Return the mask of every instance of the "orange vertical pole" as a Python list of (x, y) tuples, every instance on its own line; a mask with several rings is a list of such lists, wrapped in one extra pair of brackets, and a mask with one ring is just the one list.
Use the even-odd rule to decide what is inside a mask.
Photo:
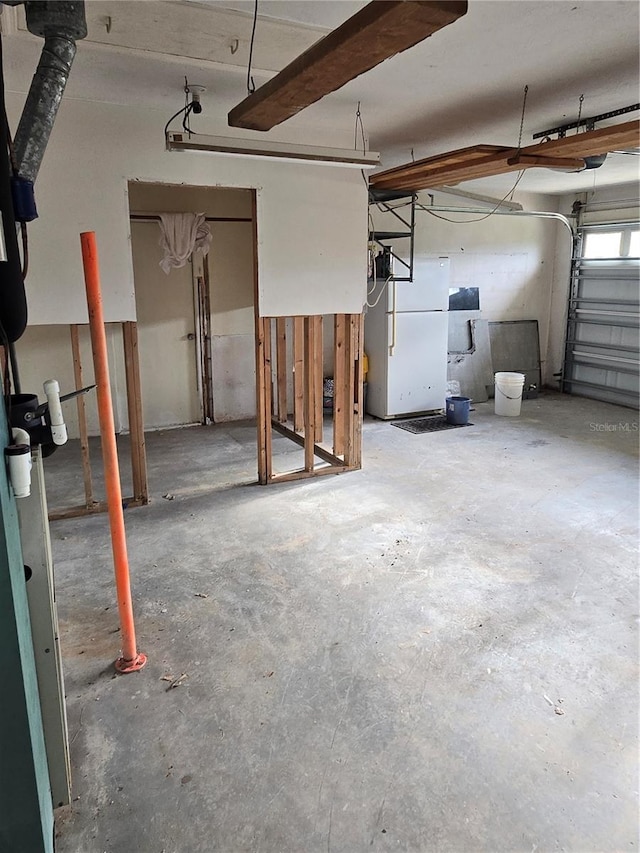
[(129, 570), (118, 460), (109, 376), (107, 346), (102, 301), (97, 247), (95, 232), (85, 232), (80, 235), (88, 308), (98, 406), (105, 480), (112, 545), (117, 596), (122, 638), (122, 656), (115, 661), (115, 668), (124, 673), (140, 670), (148, 658), (137, 650), (131, 594)]

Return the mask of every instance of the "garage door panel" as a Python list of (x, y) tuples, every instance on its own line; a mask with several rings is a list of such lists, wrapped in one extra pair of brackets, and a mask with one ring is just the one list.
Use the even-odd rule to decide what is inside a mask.
[[(572, 283), (569, 306), (563, 385), (565, 391), (638, 408), (640, 362), (640, 324), (639, 259), (626, 258), (603, 260), (576, 257), (572, 266)], [(586, 228), (582, 230), (582, 238), (590, 231)]]

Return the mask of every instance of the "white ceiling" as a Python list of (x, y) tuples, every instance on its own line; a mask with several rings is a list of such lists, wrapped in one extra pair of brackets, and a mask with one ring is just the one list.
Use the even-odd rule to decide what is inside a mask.
[[(584, 94), (583, 117), (636, 103), (640, 89), (639, 56), (640, 3), (630, 0), (470, 0), (466, 16), (410, 50), (396, 56), (304, 111), (265, 136), (294, 142), (311, 133), (319, 145), (340, 138), (339, 144), (352, 144), (355, 108), (359, 100), (370, 147), (382, 151), (384, 167), (415, 159), (478, 143), (517, 145), (524, 85), (529, 87), (522, 143), (530, 144), (532, 134), (577, 117), (580, 94)], [(91, 0), (87, 7), (90, 20), (90, 38), (81, 44), (66, 96), (157, 108), (169, 115), (180, 107), (183, 75), (208, 87), (201, 130), (220, 133), (228, 110), (245, 96), (248, 46), (254, 0), (200, 0), (196, 2), (122, 2)], [(254, 76), (257, 86), (317, 39), (366, 4), (347, 0), (259, 0), (259, 19), (256, 32)], [(569, 175), (538, 169), (527, 171), (519, 187), (530, 192), (561, 193), (638, 180), (640, 157), (614, 153), (600, 170)], [(40, 40), (19, 33), (5, 40), (6, 83), (10, 90), (25, 92), (39, 54)], [(464, 185), (479, 192), (507, 192), (516, 177), (508, 174)], [(239, 48), (233, 55), (229, 46), (238, 37)], [(106, 16), (112, 16), (111, 32), (107, 35)], [(636, 112), (611, 123), (639, 117)]]

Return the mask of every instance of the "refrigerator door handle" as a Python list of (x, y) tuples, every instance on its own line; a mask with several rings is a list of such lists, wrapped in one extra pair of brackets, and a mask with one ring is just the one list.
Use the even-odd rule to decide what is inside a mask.
[(394, 355), (394, 350), (396, 345), (397, 325), (396, 321), (397, 319), (397, 286), (395, 280), (391, 279), (390, 283), (393, 289), (391, 317), (392, 333), (392, 339), (389, 348), (389, 355), (390, 357)]

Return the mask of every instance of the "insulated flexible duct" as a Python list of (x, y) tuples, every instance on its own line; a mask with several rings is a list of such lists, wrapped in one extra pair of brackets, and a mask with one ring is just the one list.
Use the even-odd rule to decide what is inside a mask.
[[(76, 40), (86, 37), (87, 31), (83, 2), (70, 2), (66, 0), (40, 0), (25, 3), (27, 25), (30, 32), (45, 39), (41, 57), (28, 94), (14, 142), (15, 158), (20, 176), (34, 182), (37, 176), (65, 88), (76, 51)], [(27, 307), (16, 233), (15, 218), (10, 186), (11, 171), (8, 154), (8, 129), (5, 122), (4, 83), (2, 72), (2, 54), (0, 45), (0, 207), (7, 260), (0, 262), (0, 344), (13, 343), (21, 337), (27, 325)]]
[(76, 41), (87, 36), (84, 2), (69, 2), (65, 0), (39, 0), (35, 2), (25, 2), (27, 26), (30, 32), (45, 39), (41, 57), (29, 91), (15, 139), (15, 148), (19, 174), (32, 181), (36, 179), (62, 98), (76, 51)]

